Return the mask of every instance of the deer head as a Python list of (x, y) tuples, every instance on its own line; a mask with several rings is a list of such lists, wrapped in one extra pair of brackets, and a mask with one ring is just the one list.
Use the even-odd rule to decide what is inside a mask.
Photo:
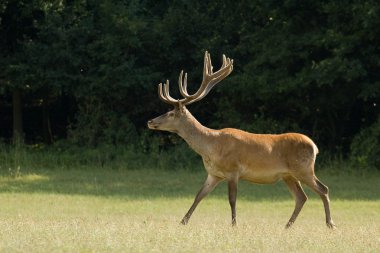
[(200, 100), (206, 96), (214, 86), (230, 74), (233, 69), (233, 60), (226, 58), (223, 54), (223, 62), (221, 67), (217, 72), (213, 72), (210, 55), (206, 50), (204, 58), (204, 66), (202, 82), (199, 89), (192, 95), (188, 94), (187, 87), (187, 72), (183, 76), (183, 71), (180, 73), (178, 82), (180, 94), (184, 97), (181, 99), (175, 99), (170, 96), (169, 91), (169, 81), (167, 80), (165, 84), (160, 83), (158, 86), (158, 95), (161, 100), (166, 103), (174, 106), (174, 109), (158, 117), (148, 121), (148, 128), (155, 130), (161, 130), (173, 132), (178, 132), (178, 130), (184, 122), (188, 120), (191, 115), (189, 111), (188, 111), (185, 106)]

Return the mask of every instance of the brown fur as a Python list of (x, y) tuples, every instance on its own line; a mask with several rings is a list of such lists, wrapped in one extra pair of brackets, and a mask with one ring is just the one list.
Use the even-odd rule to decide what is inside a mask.
[(276, 182), (281, 179), (285, 182), (296, 202), (294, 211), (286, 226), (288, 228), (293, 224), (307, 199), (306, 195), (303, 191), (300, 182), (306, 184), (320, 196), (324, 204), (326, 217), (326, 224), (331, 228), (335, 227), (330, 215), (328, 188), (319, 181), (314, 174), (314, 165), (318, 149), (311, 139), (304, 135), (295, 133), (291, 133), (276, 135), (249, 133), (241, 130), (229, 128), (220, 130), (215, 130), (202, 126), (184, 106), (204, 98), (212, 88), (231, 73), (233, 69), (233, 61), (223, 55), (223, 62), (221, 68), (214, 73), (210, 55), (206, 50), (204, 60), (203, 78), (199, 90), (190, 96), (187, 91), (187, 75), (183, 76), (183, 70), (179, 78), (179, 88), (181, 95), (185, 98), (177, 100), (171, 97), (169, 93), (169, 81), (158, 85), (158, 95), (163, 102), (173, 105), (175, 109), (148, 122), (149, 129), (168, 131), (178, 134), (187, 142), (194, 151), (201, 155), (208, 175), (207, 179), (197, 195), (191, 207), (182, 220), (181, 224), (186, 224), (200, 201), (223, 180), (228, 180), (228, 190), (232, 216), (232, 225), (236, 225), (236, 205), (237, 185), (240, 178), (254, 183), (268, 184)]
[(335, 227), (329, 213), (328, 188), (317, 179), (314, 173), (314, 165), (318, 149), (312, 140), (306, 136), (298, 133), (275, 134), (255, 134), (232, 128), (217, 130), (206, 128), (198, 122), (185, 107), (175, 109), (148, 122), (148, 127), (152, 129), (170, 131), (178, 134), (202, 157), (208, 176), (204, 186), (198, 194), (194, 204), (181, 223), (186, 224), (196, 206), (204, 196), (223, 180), (236, 183), (229, 183), (229, 189), (234, 194), (230, 194), (230, 200), (233, 216), (233, 224), (236, 224), (234, 195), (236, 200), (236, 191), (232, 186), (237, 185), (239, 178), (253, 183), (266, 184), (274, 183), (280, 180), (284, 180), (296, 201), (295, 210), (286, 227), (292, 225), (307, 198), (302, 189), (300, 182), (304, 183), (309, 186), (320, 195), (325, 205), (326, 217), (326, 223), (331, 229)]

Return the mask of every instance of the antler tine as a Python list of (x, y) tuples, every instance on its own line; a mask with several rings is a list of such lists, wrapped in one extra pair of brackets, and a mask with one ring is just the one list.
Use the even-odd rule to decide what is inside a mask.
[(183, 78), (182, 79), (183, 75), (183, 69), (180, 74), (178, 82), (179, 86), (179, 90), (182, 96), (186, 98), (190, 97), (190, 96), (187, 91), (187, 73), (185, 73), (185, 77)]
[(212, 75), (213, 71), (213, 69), (212, 71), (213, 67), (211, 61), (211, 56), (209, 52), (208, 55), (208, 74), (211, 75)]
[(226, 56), (223, 54), (223, 58), (222, 67), (221, 68), (225, 67), (227, 64)]
[(187, 73), (185, 73), (184, 82), (184, 83), (183, 87), (186, 94), (188, 95), (187, 88)]
[(172, 105), (176, 105), (177, 103), (177, 101), (170, 96), (169, 93), (169, 82), (168, 79), (164, 85), (164, 93), (163, 90), (162, 84), (161, 82), (158, 86), (158, 94), (160, 99), (164, 102)]
[(169, 80), (166, 80), (166, 83), (164, 85), (164, 95), (169, 101), (177, 103), (177, 100), (176, 100), (170, 96), (169, 91)]
[(179, 89), (182, 96), (183, 96), (185, 95), (181, 93), (183, 93), (183, 83), (182, 82), (183, 70), (181, 70), (178, 81)]
[(208, 75), (208, 62), (209, 56), (207, 51), (206, 50), (204, 58), (204, 62), (203, 77), (203, 81), (206, 80), (206, 79)]
[(233, 63), (233, 60), (229, 59), (231, 58), (226, 58), (224, 55), (223, 59), (223, 63), (221, 68), (216, 72), (211, 75), (212, 80), (213, 78), (217, 78), (218, 76), (222, 75), (223, 72), (228, 72)]
[(171, 104), (170, 103), (165, 97), (163, 93), (162, 87), (162, 83), (159, 83), (158, 86), (158, 93), (159, 97), (163, 102)]

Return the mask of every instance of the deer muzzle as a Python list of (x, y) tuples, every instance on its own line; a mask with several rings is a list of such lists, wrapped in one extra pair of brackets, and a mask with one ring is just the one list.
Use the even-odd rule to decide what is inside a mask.
[(149, 120), (147, 123), (148, 128), (151, 129), (157, 129), (159, 125), (160, 124), (155, 123), (153, 120)]

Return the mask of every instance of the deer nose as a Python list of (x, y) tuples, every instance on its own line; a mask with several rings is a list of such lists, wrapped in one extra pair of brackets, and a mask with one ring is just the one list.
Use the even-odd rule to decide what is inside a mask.
[(146, 123), (151, 124), (152, 124), (152, 120), (150, 120)]

